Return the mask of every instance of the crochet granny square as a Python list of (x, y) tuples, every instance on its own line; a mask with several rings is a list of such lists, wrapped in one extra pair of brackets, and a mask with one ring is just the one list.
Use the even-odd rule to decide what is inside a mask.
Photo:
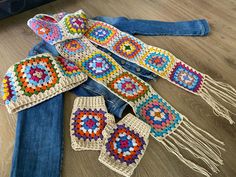
[(71, 138), (72, 148), (77, 151), (82, 150), (100, 150), (104, 142), (103, 130), (107, 125), (108, 124), (115, 121), (113, 116), (107, 113), (107, 110), (105, 104), (104, 98), (102, 96), (98, 96), (96, 97), (80, 97), (76, 98), (74, 104), (72, 113), (71, 117), (71, 121), (70, 125), (71, 129)]
[(72, 62), (64, 58), (59, 56), (54, 58), (49, 53), (46, 53), (34, 56), (33, 56), (20, 61), (15, 64), (8, 69), (2, 82), (2, 96), (5, 104), (7, 108), (10, 113), (17, 112), (35, 105), (54, 96), (63, 92), (71, 89), (77, 86), (83, 82), (87, 80), (87, 76), (81, 72), (77, 66)]
[(104, 135), (106, 139), (105, 144), (102, 148), (99, 158), (99, 161), (111, 169), (122, 175), (127, 176), (131, 176), (135, 168), (136, 168), (143, 156), (149, 141), (148, 139), (150, 131), (150, 126), (131, 114), (128, 114), (120, 121), (116, 124), (113, 124), (112, 126), (105, 128)]

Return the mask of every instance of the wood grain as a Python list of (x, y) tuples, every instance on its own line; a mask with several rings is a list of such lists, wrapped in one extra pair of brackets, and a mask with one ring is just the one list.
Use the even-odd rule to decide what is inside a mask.
[[(26, 25), (26, 20), (38, 13), (54, 13), (62, 11), (72, 12), (82, 8), (87, 12), (90, 17), (101, 15), (108, 16), (125, 16), (131, 18), (149, 19), (167, 21), (187, 20), (199, 18), (206, 18), (209, 22), (212, 30), (209, 36), (205, 37), (169, 37), (165, 36), (153, 37), (147, 37), (139, 36), (139, 38), (149, 44), (163, 48), (173, 53), (188, 64), (207, 74), (211, 75), (214, 79), (226, 82), (232, 85), (236, 88), (236, 83), (235, 79), (236, 73), (236, 0), (184, 0), (180, 1), (176, 0), (125, 0), (127, 1), (118, 0), (114, 1), (110, 0), (82, 0), (78, 1), (74, 0), (59, 0), (48, 4), (0, 21), (0, 73), (2, 76), (8, 67), (26, 56), (31, 47), (40, 41)], [(235, 126), (230, 125), (227, 121), (215, 116), (210, 108), (203, 100), (184, 91), (161, 79), (156, 82), (151, 83), (156, 90), (178, 110), (191, 119), (195, 124), (211, 133), (216, 137), (224, 141), (226, 145), (226, 152), (223, 153), (224, 165), (220, 167), (221, 172), (212, 176), (219, 177), (236, 177), (236, 132)], [(97, 158), (100, 152), (76, 152), (72, 150), (70, 146), (69, 127), (69, 119), (72, 108), (72, 103), (75, 97), (70, 93), (65, 93), (64, 136), (65, 140), (62, 173), (62, 177), (101, 177), (120, 176), (98, 162)], [(143, 159), (138, 167), (135, 171), (133, 176), (138, 177), (200, 177), (201, 175), (194, 172), (179, 161), (175, 156), (171, 154), (157, 142), (151, 138), (149, 146)], [(14, 143), (15, 122), (16, 118), (15, 115), (9, 115), (3, 105), (0, 105), (0, 176), (3, 177), (9, 176), (12, 152)], [(189, 156), (190, 159), (199, 163), (200, 165), (205, 166), (202, 162), (196, 161), (193, 157)]]

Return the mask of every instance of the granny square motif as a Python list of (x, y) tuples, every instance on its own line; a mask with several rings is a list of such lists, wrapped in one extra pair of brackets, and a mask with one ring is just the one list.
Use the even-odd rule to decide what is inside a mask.
[(49, 53), (44, 53), (27, 58), (18, 62), (10, 67), (6, 73), (4, 78), (2, 81), (2, 94), (4, 102), (7, 108), (10, 113), (17, 112), (37, 104), (58, 94), (71, 89), (87, 80), (87, 76), (81, 72), (79, 68), (72, 62), (62, 57), (52, 57)]
[(52, 87), (59, 82), (60, 77), (56, 71), (55, 64), (53, 64), (49, 57), (45, 56), (46, 57), (41, 56), (43, 57), (37, 57), (30, 60), (21, 61), (19, 64), (16, 64), (14, 70), (17, 72), (15, 72), (17, 79), (19, 85), (21, 85), (21, 91), (23, 91), (23, 94), (29, 96), (43, 92), (46, 90), (48, 90)]
[(107, 113), (107, 109), (105, 105), (105, 101), (103, 97), (101, 96), (96, 96), (94, 97), (77, 97), (74, 102), (73, 110), (72, 111), (70, 124), (71, 140), (71, 145), (73, 149), (77, 151), (84, 150), (100, 150), (102, 146), (104, 143), (104, 137), (103, 132), (107, 124), (113, 123), (115, 122), (114, 118), (111, 114)]
[(142, 158), (144, 154), (149, 141), (148, 139), (150, 132), (150, 126), (145, 123), (133, 115), (128, 113), (125, 117), (116, 124), (111, 125), (105, 128), (104, 132), (107, 132), (104, 134), (105, 140), (105, 145), (102, 147), (101, 152), (99, 157), (99, 161), (111, 169), (125, 176), (131, 176), (133, 172), (139, 163)]
[(170, 106), (161, 98), (156, 95), (152, 95), (144, 101), (138, 104), (136, 110), (136, 114), (141, 116), (142, 119), (146, 122), (152, 127), (151, 132), (153, 136), (159, 140), (160, 140), (164, 139), (166, 135), (173, 131), (179, 126), (183, 119), (182, 118), (178, 112), (177, 112)]
[(88, 30), (85, 34), (86, 37), (93, 39), (93, 40), (98, 42), (102, 44), (102, 45), (106, 45), (114, 38), (118, 31), (109, 25), (104, 25), (104, 23), (99, 22), (95, 22)]
[(141, 66), (143, 65), (143, 66), (147, 67), (147, 69), (153, 72), (154, 71), (158, 72), (158, 74), (162, 76), (166, 76), (169, 72), (173, 66), (174, 64), (174, 58), (170, 53), (158, 48), (149, 47), (145, 53), (144, 54), (139, 61)]
[(196, 71), (192, 69), (187, 66), (184, 65), (184, 63), (178, 62), (173, 69), (169, 77), (171, 81), (175, 82), (177, 84), (184, 87), (185, 88), (194, 92), (197, 92), (201, 87), (203, 79), (203, 76), (199, 73)]
[(141, 97), (143, 97), (147, 92), (148, 94), (149, 90), (148, 86), (146, 86), (144, 82), (141, 82), (141, 80), (139, 80), (130, 73), (126, 72), (124, 72), (119, 75), (115, 77), (112, 81), (108, 83), (108, 87), (118, 95), (129, 101), (133, 101), (132, 102), (136, 101)]
[(87, 21), (88, 21), (85, 15), (86, 14), (77, 13), (75, 14), (69, 14), (64, 16), (60, 22), (60, 23), (63, 27), (63, 29), (67, 32), (65, 33), (72, 35), (70, 36), (78, 37), (79, 34), (81, 34), (81, 35), (85, 33), (87, 29)]
[(78, 62), (78, 64), (90, 77), (95, 78), (99, 80), (104, 80), (106, 83), (108, 79), (112, 79), (112, 76), (118, 73), (120, 69), (117, 67), (117, 63), (114, 62), (114, 60), (109, 58), (110, 56), (98, 51), (95, 51), (86, 58), (82, 58), (80, 62)]
[(73, 122), (72, 123), (74, 132), (73, 135), (74, 135), (79, 139), (87, 140), (91, 141), (93, 138), (94, 140), (101, 139), (102, 141), (103, 137), (102, 132), (106, 125), (107, 119), (105, 116), (106, 111), (105, 113), (102, 109), (96, 110), (98, 109), (91, 110), (93, 109), (82, 109), (78, 108), (76, 112), (73, 113), (74, 115), (75, 116), (71, 119), (75, 121)]
[(105, 146), (106, 146), (106, 151), (107, 153), (115, 158), (115, 160), (119, 160), (120, 162), (124, 162), (128, 165), (132, 164), (133, 163), (138, 159), (138, 155), (142, 155), (142, 149), (143, 151), (146, 144), (143, 138), (137, 133), (136, 133), (128, 127), (127, 127), (123, 124), (124, 125), (119, 125), (114, 129)]
[(115, 52), (118, 55), (127, 58), (129, 60), (134, 60), (138, 58), (141, 55), (144, 48), (142, 44), (138, 41), (134, 39), (130, 36), (122, 35), (124, 36), (120, 36), (114, 40), (114, 41), (111, 46), (107, 47), (109, 48), (113, 48), (111, 50)]

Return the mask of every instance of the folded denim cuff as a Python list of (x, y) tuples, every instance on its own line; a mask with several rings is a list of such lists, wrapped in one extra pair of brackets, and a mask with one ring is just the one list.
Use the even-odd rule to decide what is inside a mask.
[(142, 158), (144, 154), (149, 141), (148, 139), (150, 132), (150, 126), (131, 114), (128, 114), (120, 121), (115, 125), (106, 127), (104, 133), (105, 140), (105, 144), (102, 148), (99, 158), (99, 161), (111, 169), (122, 175), (127, 176), (131, 176), (133, 172), (139, 163)]
[(64, 58), (60, 57), (54, 58), (48, 53), (44, 53), (30, 57), (20, 61), (13, 65), (8, 69), (2, 82), (2, 96), (9, 113), (17, 112), (33, 106), (61, 93), (71, 89), (79, 85), (83, 82), (87, 80), (87, 76), (81, 72), (77, 66), (72, 62)]
[(77, 151), (84, 150), (100, 150), (104, 143), (104, 137), (102, 133), (106, 126), (110, 124), (114, 124), (115, 122), (114, 116), (108, 113), (107, 114), (107, 109), (105, 105), (105, 101), (103, 97), (101, 96), (98, 96), (94, 97), (78, 97), (75, 99), (73, 108), (71, 116), (70, 125), (71, 145), (73, 149)]
[(201, 35), (204, 36), (208, 35), (210, 32), (210, 27), (208, 21), (204, 19), (200, 19), (199, 22), (201, 22), (201, 27), (202, 25), (201, 31)]

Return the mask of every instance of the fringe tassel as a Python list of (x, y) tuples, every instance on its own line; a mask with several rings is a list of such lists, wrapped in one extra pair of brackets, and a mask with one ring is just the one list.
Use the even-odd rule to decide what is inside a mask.
[(221, 116), (228, 120), (230, 123), (231, 124), (235, 123), (232, 119), (230, 115), (230, 113), (233, 114), (235, 113), (233, 113), (219, 102), (214, 96), (215, 96), (220, 100), (221, 100), (230, 105), (236, 108), (236, 91), (233, 87), (228, 84), (216, 81), (209, 76), (207, 75), (205, 75), (204, 85), (203, 86), (201, 91), (199, 95), (213, 108), (214, 115)]
[(195, 171), (200, 173), (208, 177), (212, 174), (207, 170), (204, 168), (187, 159), (183, 156), (179, 150), (179, 148), (180, 148), (187, 151), (195, 157), (202, 160), (212, 171), (216, 173), (219, 172), (218, 166), (223, 165), (223, 161), (221, 157), (221, 153), (220, 150), (225, 151), (225, 149), (221, 146), (224, 146), (224, 143), (218, 140), (211, 135), (207, 132), (199, 128), (192, 123), (186, 118), (184, 116), (184, 119), (180, 126), (170, 135), (161, 141), (160, 142), (164, 145), (167, 150), (174, 154), (184, 163), (189, 167)]

